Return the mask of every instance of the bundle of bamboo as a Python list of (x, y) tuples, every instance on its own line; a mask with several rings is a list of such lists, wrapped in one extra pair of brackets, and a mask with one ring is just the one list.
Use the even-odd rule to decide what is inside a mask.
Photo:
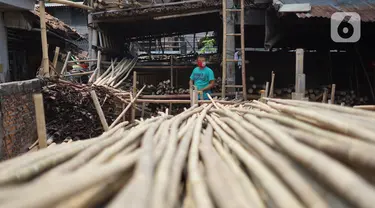
[[(129, 76), (129, 75), (137, 62), (137, 58), (131, 59), (126, 59), (124, 58), (116, 65), (117, 60), (111, 61), (111, 65), (108, 67), (106, 71), (95, 80), (94, 85), (103, 86), (109, 86), (115, 88), (116, 88), (120, 87), (123, 83)], [(98, 74), (94, 73), (92, 76), (93, 79), (90, 79), (90, 81), (93, 81)]]
[(119, 124), (95, 139), (56, 145), (49, 148), (0, 163), (0, 207), (5, 208), (32, 207), (120, 207), (205, 207), (278, 207), (282, 208), (317, 207), (345, 207), (372, 208), (375, 203), (375, 192), (373, 174), (375, 167), (375, 131), (373, 127), (375, 122), (375, 113), (351, 108), (325, 104), (267, 98), (266, 102), (245, 102), (225, 106), (213, 101), (213, 104), (193, 107), (174, 117), (162, 112), (159, 116), (143, 121), (138, 121), (136, 125), (128, 126), (124, 123)]

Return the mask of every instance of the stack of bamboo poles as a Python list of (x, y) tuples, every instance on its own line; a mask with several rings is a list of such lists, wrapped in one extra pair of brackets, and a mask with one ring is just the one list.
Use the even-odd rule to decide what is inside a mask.
[(0, 163), (0, 207), (5, 208), (34, 207), (95, 207), (100, 206), (112, 208), (125, 207), (148, 208), (200, 207), (204, 208), (217, 207), (260, 207), (298, 208), (307, 207), (321, 208), (332, 207), (342, 207), (373, 208), (375, 203), (374, 173), (375, 169), (375, 113), (347, 107), (317, 103), (266, 98), (265, 102), (246, 102), (226, 106), (216, 103), (193, 107), (176, 116), (169, 116), (167, 112), (159, 116), (129, 125), (122, 123), (112, 127), (98, 138), (57, 145), (10, 160)]
[[(111, 60), (111, 65), (108, 67), (106, 71), (95, 80), (94, 84), (100, 86), (100, 85), (105, 86), (109, 86), (113, 88), (117, 88), (121, 86), (121, 85), (129, 76), (129, 75), (137, 62), (137, 61), (136, 57), (135, 59), (122, 59), (119, 63), (115, 63), (117, 62), (116, 60), (112, 61)], [(94, 76), (93, 74), (93, 78), (94, 80)]]

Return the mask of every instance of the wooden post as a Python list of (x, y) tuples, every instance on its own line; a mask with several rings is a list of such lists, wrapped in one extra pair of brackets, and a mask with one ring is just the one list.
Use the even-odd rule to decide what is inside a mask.
[[(226, 75), (227, 65), (227, 50), (226, 52), (227, 46), (227, 25), (225, 22), (223, 25), (223, 39), (222, 62), (222, 99), (226, 98), (225, 97), (226, 91), (226, 79), (227, 73)], [(227, 4), (227, 0), (223, 0), (222, 3), (222, 8), (223, 21), (226, 21), (227, 19), (227, 10), (226, 12)]]
[(242, 77), (243, 95), (243, 100), (247, 100), (247, 96), (246, 77), (246, 68), (245, 63), (246, 65), (245, 58), (245, 45), (244, 26), (244, 18), (245, 20), (244, 12), (245, 14), (244, 7), (245, 3), (244, 0), (241, 0), (241, 15), (240, 19), (241, 23), (240, 22), (241, 28), (240, 27), (241, 33), (241, 58), (242, 62), (241, 66), (242, 72)]
[[(295, 85), (296, 87), (299, 86), (298, 83), (298, 76), (299, 74), (303, 74), (304, 72), (304, 50), (302, 49), (297, 49), (296, 52), (296, 70)], [(297, 91), (295, 92), (299, 93), (302, 93), (299, 88), (295, 90)]]
[(173, 58), (171, 55), (170, 60), (170, 77), (171, 83), (170, 81), (171, 87), (173, 87), (174, 81), (173, 83), (174, 78), (173, 73)]
[(332, 84), (331, 95), (331, 104), (334, 104), (335, 100), (335, 91), (336, 85), (334, 84)]
[(101, 69), (101, 59), (102, 57), (101, 52), (102, 51), (98, 50), (97, 61), (97, 69), (98, 69), (96, 77), (95, 81), (96, 80), (100, 77)]
[(190, 99), (190, 103), (191, 107), (195, 104), (194, 97), (194, 92), (193, 87), (190, 87), (189, 89)]
[(141, 118), (144, 118), (145, 110), (145, 103), (142, 103), (142, 107)]
[[(53, 60), (53, 66), (55, 70), (57, 65), (59, 53), (60, 51), (60, 47), (56, 47), (55, 50), (55, 52)], [(55, 71), (53, 70), (51, 70), (51, 75), (53, 76), (55, 75)]]
[(275, 74), (272, 70), (271, 86), (270, 87), (269, 97), (272, 98), (274, 93), (274, 84)]
[(324, 89), (323, 98), (322, 99), (322, 103), (327, 103), (327, 99), (328, 93), (327, 89)]
[(268, 97), (269, 93), (268, 95), (269, 91), (269, 82), (266, 82), (265, 95), (265, 97)]
[(49, 59), (48, 55), (47, 38), (46, 24), (45, 13), (46, 15), (45, 8), (45, 2), (44, 0), (40, 0), (39, 2), (40, 18), (41, 37), (42, 50), (43, 56), (42, 60), (43, 66), (43, 76), (48, 77), (49, 77)]
[(108, 124), (105, 118), (105, 116), (100, 105), (98, 98), (94, 90), (90, 91), (91, 96), (93, 100), (95, 107), (100, 119), (101, 123), (103, 127), (104, 131), (108, 131)]
[(47, 146), (46, 126), (45, 121), (45, 117), (43, 101), (43, 97), (41, 93), (38, 93), (33, 95), (34, 102), (35, 108), (36, 119), (37, 127), (38, 138), (39, 148), (46, 148)]
[[(137, 93), (137, 88), (136, 90), (137, 84), (137, 73), (135, 70), (133, 73), (133, 97), (135, 97)], [(136, 104), (134, 102), (132, 106), (131, 117), (131, 123), (134, 123), (136, 110), (135, 108)]]
[[(93, 52), (92, 48), (93, 40), (93, 30), (92, 28), (93, 26), (92, 13), (89, 13), (88, 16), (88, 25), (87, 23), (88, 31), (88, 50), (89, 58), (92, 59), (93, 57)], [(90, 62), (89, 65), (89, 69), (92, 70), (93, 63)]]
[[(171, 76), (170, 74), (171, 78), (170, 76), (171, 82), (171, 87), (175, 86), (174, 85), (174, 78), (173, 74), (174, 76), (173, 69), (174, 71), (173, 66), (173, 58), (171, 55), (170, 59), (170, 63), (171, 67), (170, 72)], [(172, 110), (172, 103), (170, 103), (169, 108), (171, 112)]]
[[(124, 113), (123, 120), (124, 121), (126, 121), (126, 115)], [(124, 110), (126, 106), (125, 103), (123, 103), (122, 107)]]

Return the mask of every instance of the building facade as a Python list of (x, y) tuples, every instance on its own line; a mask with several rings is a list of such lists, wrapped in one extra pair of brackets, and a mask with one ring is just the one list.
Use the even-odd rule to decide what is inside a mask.
[[(84, 50), (88, 51), (88, 35), (87, 18), (87, 14), (84, 10), (67, 6), (62, 4), (52, 3), (46, 3), (46, 12), (57, 18), (65, 23), (75, 30), (80, 35), (85, 38), (83, 39), (79, 39), (74, 41), (76, 44), (78, 46)], [(76, 2), (82, 4), (84, 3), (82, 2)]]
[(35, 0), (11, 0), (13, 1), (5, 0), (0, 0), (0, 54), (0, 83), (2, 83), (10, 80), (9, 67), (8, 49), (7, 34), (7, 29), (5, 25), (4, 18), (5, 11), (6, 12), (8, 12), (24, 10), (33, 10), (35, 2)]

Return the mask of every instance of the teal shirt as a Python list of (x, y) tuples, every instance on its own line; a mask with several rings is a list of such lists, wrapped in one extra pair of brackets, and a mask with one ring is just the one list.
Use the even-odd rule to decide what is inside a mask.
[[(210, 81), (216, 80), (215, 79), (214, 74), (212, 70), (208, 67), (201, 69), (198, 67), (196, 67), (193, 71), (190, 77), (190, 79), (194, 81), (194, 85), (196, 86), (198, 90), (202, 89), (209, 85)], [(207, 93), (210, 94), (211, 94), (211, 90), (208, 90), (203, 92), (203, 96), (205, 100), (208, 99)]]

